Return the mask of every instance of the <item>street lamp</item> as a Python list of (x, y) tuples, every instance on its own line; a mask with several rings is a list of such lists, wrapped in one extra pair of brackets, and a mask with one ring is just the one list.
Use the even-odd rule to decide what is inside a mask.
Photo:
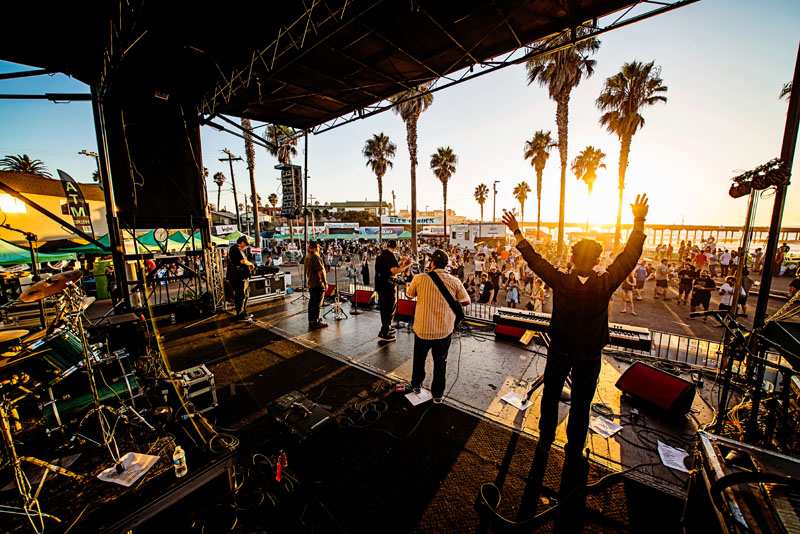
[(98, 175), (98, 181), (100, 181), (100, 167), (99, 156), (97, 152), (84, 149), (78, 152), (79, 155), (83, 155), (89, 157), (91, 157), (95, 159)]

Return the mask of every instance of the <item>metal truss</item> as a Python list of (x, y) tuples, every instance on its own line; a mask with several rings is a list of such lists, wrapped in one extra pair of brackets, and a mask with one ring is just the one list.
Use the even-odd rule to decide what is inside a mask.
[(137, 22), (145, 0), (117, 0), (112, 7), (112, 14), (108, 21), (109, 31), (106, 37), (107, 41), (103, 51), (101, 68), (96, 83), (98, 96), (104, 96), (108, 89), (108, 84), (113, 72), (122, 61), (127, 53), (141, 40), (148, 34), (147, 30), (138, 29)]
[[(280, 27), (276, 36), (266, 47), (252, 53), (246, 65), (233, 70), (231, 74), (201, 100), (200, 113), (209, 116), (215, 116), (220, 105), (226, 104), (242, 89), (257, 84), (260, 96), (260, 82), (257, 73), (260, 69), (268, 77), (278, 81), (286, 86), (294, 86), (302, 90), (307, 89), (287, 80), (278, 80), (277, 75), (316, 48), (325, 44), (327, 40), (371, 10), (383, 3), (384, 0), (369, 2), (359, 11), (355, 11), (352, 7), (356, 0), (343, 0), (339, 6), (332, 8), (326, 0), (302, 0), (305, 11), (290, 24)], [(282, 61), (286, 54), (298, 52), (290, 61)], [(317, 39), (307, 41), (308, 35), (321, 36)]]
[[(418, 80), (409, 80), (405, 82), (412, 86), (431, 81), (428, 90), (420, 94), (433, 93), (510, 66), (524, 63), (537, 57), (548, 55), (609, 32), (699, 1), (700, 0), (641, 0), (622, 11), (569, 28), (571, 32), (571, 39), (565, 43), (561, 37), (562, 31), (543, 39), (527, 45), (521, 42), (506, 17), (500, 24), (509, 30), (516, 37), (519, 47), (500, 58), (479, 62), (471, 55), (471, 49), (462, 44), (428, 13), (424, 9), (420, 9), (462, 52), (462, 56), (452, 66), (458, 65), (467, 58), (474, 64), (469, 67), (448, 75), (436, 73), (426, 66), (434, 77)], [(363, 107), (309, 129), (310, 133), (319, 134), (339, 127), (389, 110), (400, 103), (417, 96), (411, 96), (407, 99), (394, 102), (384, 99), (368, 106)], [(411, 55), (399, 50), (413, 61), (423, 64)], [(389, 76), (381, 71), (373, 70), (383, 76)], [(580, 14), (576, 13), (577, 20), (580, 20)], [(386, 40), (390, 46), (394, 44)]]

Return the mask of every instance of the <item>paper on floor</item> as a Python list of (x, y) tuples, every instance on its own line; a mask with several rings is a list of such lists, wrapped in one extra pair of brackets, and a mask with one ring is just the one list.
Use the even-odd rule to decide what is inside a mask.
[(119, 484), (125, 487), (129, 487), (145, 474), (159, 459), (159, 456), (128, 452), (119, 459), (125, 469), (122, 473), (118, 473), (115, 466), (105, 469), (97, 475), (100, 480)]
[(431, 392), (425, 389), (421, 389), (419, 394), (414, 393), (413, 391), (405, 395), (405, 396), (414, 407), (425, 402), (432, 399), (432, 395)]
[(522, 398), (514, 392), (508, 392), (500, 399), (513, 406), (517, 409), (521, 411), (525, 410), (532, 404), (526, 400)]
[(590, 419), (589, 429), (605, 438), (609, 438), (621, 430), (622, 426), (602, 416), (595, 416)]
[(658, 440), (658, 450), (661, 461), (667, 467), (686, 473), (688, 473), (688, 470), (685, 465), (684, 461), (688, 454), (685, 450), (672, 447)]

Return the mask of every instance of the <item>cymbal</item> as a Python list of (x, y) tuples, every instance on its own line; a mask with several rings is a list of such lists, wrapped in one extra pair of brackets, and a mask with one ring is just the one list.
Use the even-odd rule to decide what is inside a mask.
[(73, 283), (82, 277), (82, 272), (78, 270), (76, 271), (69, 271), (57, 274), (45, 280), (39, 281), (32, 285), (20, 295), (19, 300), (23, 302), (34, 302), (59, 293), (65, 289), (71, 283)]
[(17, 340), (29, 334), (29, 330), (23, 329), (11, 329), (9, 330), (0, 330), (0, 343)]

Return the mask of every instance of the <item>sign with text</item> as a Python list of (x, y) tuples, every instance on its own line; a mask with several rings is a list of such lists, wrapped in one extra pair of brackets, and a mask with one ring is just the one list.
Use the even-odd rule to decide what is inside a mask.
[(237, 230), (237, 225), (215, 225), (214, 227), (216, 236), (223, 236), (232, 233)]
[(67, 203), (67, 208), (68, 212), (72, 217), (74, 225), (80, 230), (94, 238), (94, 234), (91, 219), (91, 213), (89, 205), (75, 180), (67, 173), (59, 169), (57, 169), (64, 191)]
[(296, 165), (282, 165), (277, 167), (281, 172), (282, 196), (282, 201), (281, 214), (283, 217), (292, 218), (300, 214), (303, 203), (303, 189), (301, 173), (301, 167)]
[[(390, 215), (382, 215), (381, 220), (384, 225), (388, 224), (391, 225), (411, 225), (411, 219), (407, 218)], [(416, 217), (417, 225), (433, 225), (442, 223), (442, 217)]]

